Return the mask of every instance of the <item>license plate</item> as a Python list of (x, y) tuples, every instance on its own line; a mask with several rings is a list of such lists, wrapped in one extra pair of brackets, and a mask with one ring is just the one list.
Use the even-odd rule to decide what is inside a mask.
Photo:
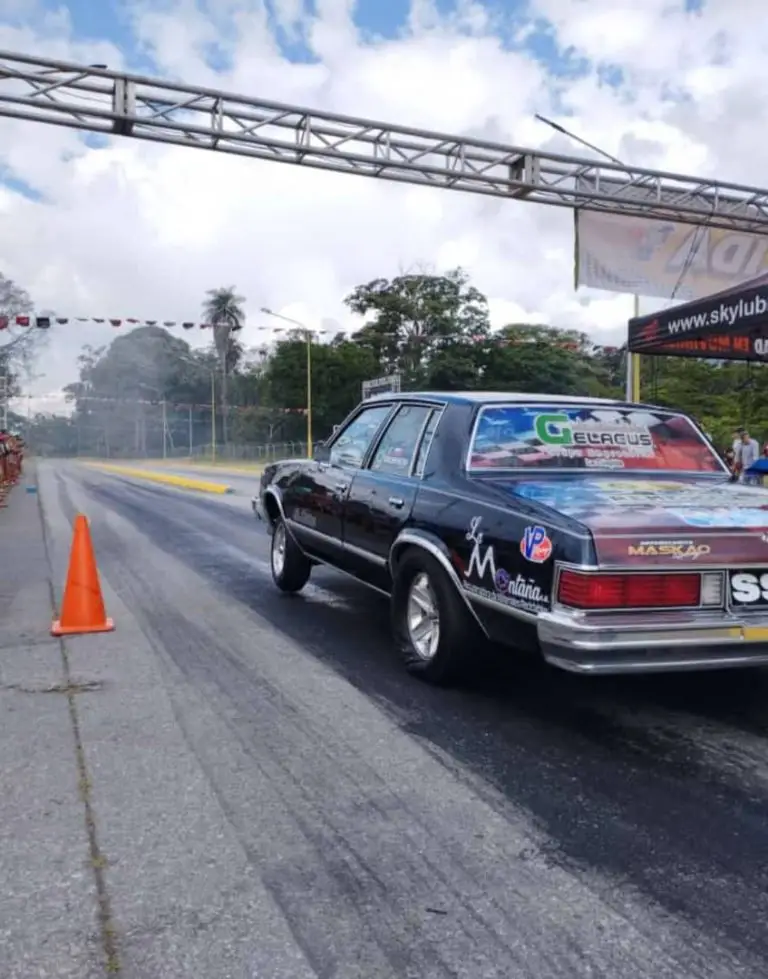
[(742, 633), (742, 638), (747, 642), (768, 642), (768, 628), (764, 627), (756, 627), (744, 626), (741, 631)]
[(756, 569), (748, 572), (734, 571), (729, 573), (729, 594), (731, 607), (743, 610), (768, 610), (768, 569)]

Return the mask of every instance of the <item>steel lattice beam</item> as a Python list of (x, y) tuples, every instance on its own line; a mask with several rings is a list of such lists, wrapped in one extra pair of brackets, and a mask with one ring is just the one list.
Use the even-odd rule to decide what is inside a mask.
[(385, 124), (114, 71), (0, 51), (0, 115), (92, 132), (123, 136), (408, 183), (552, 205), (768, 234), (768, 190), (548, 153), (491, 142)]

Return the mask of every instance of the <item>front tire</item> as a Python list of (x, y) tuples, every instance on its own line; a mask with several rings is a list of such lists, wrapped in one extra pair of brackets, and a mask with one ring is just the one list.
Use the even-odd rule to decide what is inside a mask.
[(403, 557), (397, 568), (391, 600), (391, 621), (396, 644), (408, 672), (433, 685), (449, 686), (465, 678), (473, 660), (477, 659), (482, 637), (451, 580), (437, 560), (420, 548), (414, 548)]
[(271, 539), (270, 564), (273, 579), (279, 590), (288, 593), (298, 593), (306, 584), (310, 576), (312, 565), (299, 546), (289, 533), (282, 518), (279, 518), (275, 524)]

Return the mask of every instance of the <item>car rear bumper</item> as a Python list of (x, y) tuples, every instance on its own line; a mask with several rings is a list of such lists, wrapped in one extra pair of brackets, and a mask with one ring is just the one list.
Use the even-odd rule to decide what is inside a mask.
[(724, 613), (654, 613), (653, 620), (629, 621), (627, 615), (613, 615), (600, 618), (580, 618), (557, 610), (537, 615), (538, 639), (545, 659), (552, 665), (572, 672), (590, 674), (634, 674), (687, 671), (768, 665), (768, 615), (753, 615), (738, 617)]

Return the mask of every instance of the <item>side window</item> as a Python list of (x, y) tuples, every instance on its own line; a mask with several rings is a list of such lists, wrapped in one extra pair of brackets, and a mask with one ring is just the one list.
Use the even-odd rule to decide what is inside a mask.
[(428, 406), (416, 405), (406, 405), (401, 407), (387, 428), (369, 466), (371, 471), (409, 476), (412, 462), (423, 426), (432, 409)]
[(414, 475), (419, 476), (423, 475), (424, 470), (427, 458), (437, 426), (441, 417), (441, 411), (438, 409), (434, 409), (431, 415), (424, 431), (423, 437), (419, 446), (418, 454), (414, 471)]
[(353, 419), (334, 441), (331, 447), (329, 461), (334, 465), (359, 468), (368, 449), (375, 437), (381, 424), (391, 410), (391, 404), (372, 406), (364, 410)]

